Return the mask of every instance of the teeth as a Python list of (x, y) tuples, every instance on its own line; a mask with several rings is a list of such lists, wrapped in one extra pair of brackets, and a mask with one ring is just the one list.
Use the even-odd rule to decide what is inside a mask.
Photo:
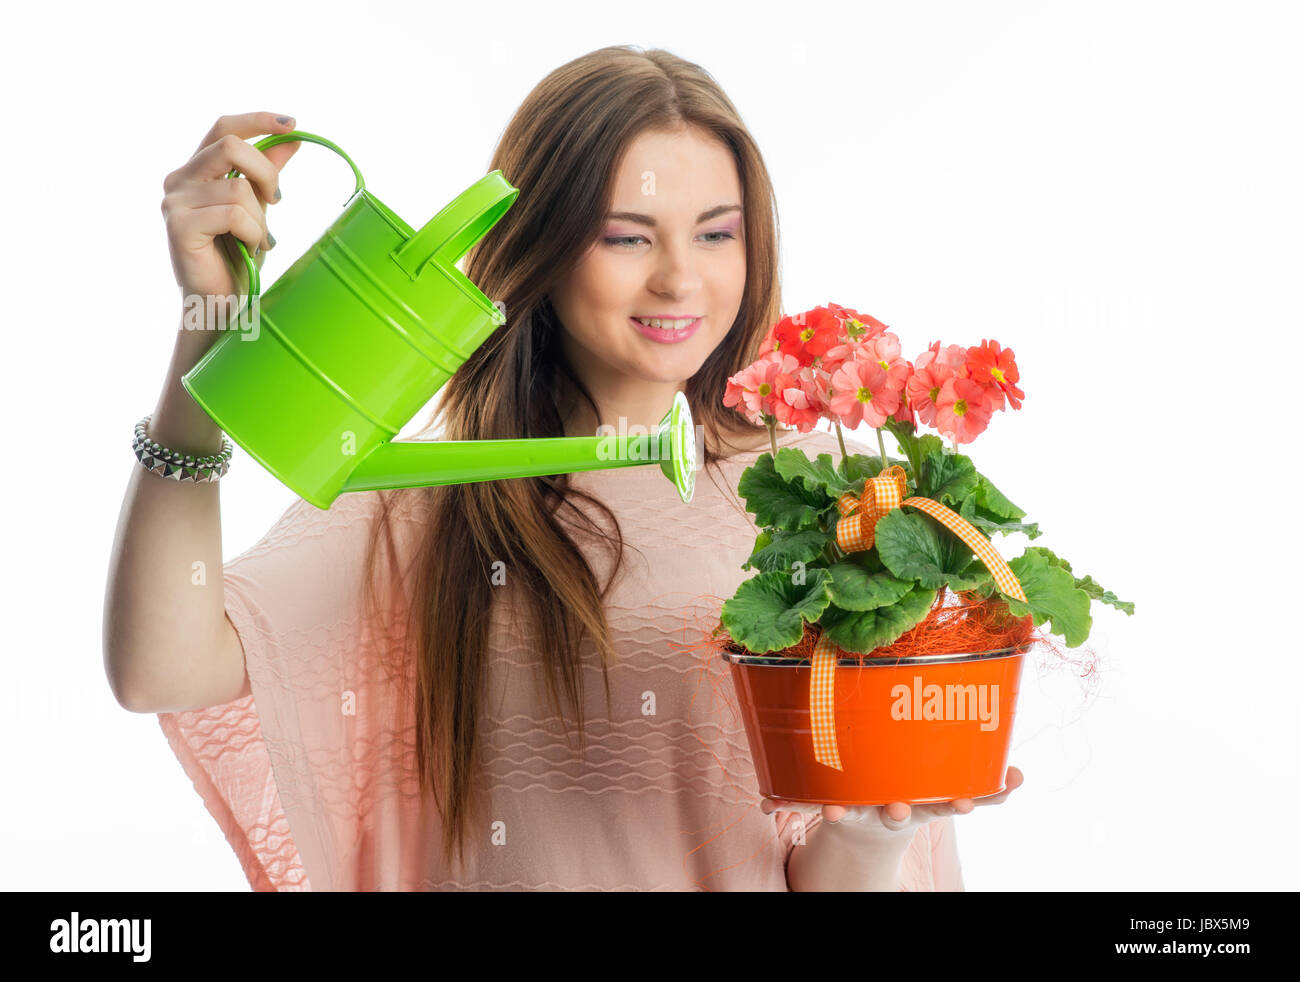
[(660, 319), (649, 319), (637, 317), (636, 319), (641, 323), (654, 328), (658, 328), (668, 330), (679, 330), (688, 327), (699, 318), (675, 319), (666, 320)]

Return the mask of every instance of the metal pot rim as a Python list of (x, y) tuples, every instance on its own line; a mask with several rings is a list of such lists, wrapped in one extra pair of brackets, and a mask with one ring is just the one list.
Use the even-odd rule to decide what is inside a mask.
[[(842, 658), (837, 661), (838, 667), (866, 668), (884, 668), (905, 665), (930, 665), (1023, 656), (1035, 643), (1031, 641), (1020, 646), (996, 649), (981, 652), (924, 654), (898, 658), (878, 657)], [(720, 653), (726, 661), (736, 664), (770, 667), (798, 668), (811, 666), (811, 658), (797, 658), (772, 654), (746, 655), (724, 649)]]

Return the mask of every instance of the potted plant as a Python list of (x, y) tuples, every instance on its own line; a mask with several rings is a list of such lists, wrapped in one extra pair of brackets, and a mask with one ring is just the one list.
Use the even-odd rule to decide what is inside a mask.
[[(991, 340), (970, 348), (934, 342), (912, 362), (902, 357), (898, 338), (876, 319), (831, 303), (781, 320), (770, 329), (757, 361), (729, 380), (724, 402), (769, 430), (773, 447), (743, 473), (738, 489), (760, 530), (745, 568), (758, 571), (724, 603), (712, 642), (729, 662), (762, 793), (770, 798), (843, 805), (934, 802), (999, 793), (1003, 785), (1023, 656), (1037, 643), (1048, 644), (1044, 624), (1070, 648), (1083, 644), (1092, 629), (1091, 604), (1097, 600), (1132, 614), (1135, 610), (1046, 548), (1033, 545), (1008, 563), (988, 537), (1023, 532), (1031, 541), (1042, 533), (959, 449), (985, 430), (993, 413), (1022, 405), (1014, 353)], [(777, 424), (807, 431), (829, 418), (840, 441), (840, 460), (824, 453), (812, 461), (798, 448), (776, 448)], [(847, 453), (841, 427), (875, 428), (880, 456)], [(886, 456), (884, 430), (897, 442), (902, 457)], [(939, 433), (917, 433), (923, 424)]]

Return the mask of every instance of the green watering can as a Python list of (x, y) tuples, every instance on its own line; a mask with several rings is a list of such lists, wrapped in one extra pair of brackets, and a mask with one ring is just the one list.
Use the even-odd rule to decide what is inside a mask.
[(356, 186), (343, 211), (322, 237), (262, 294), (258, 269), (241, 241), (236, 240), (249, 274), (249, 330), (230, 328), (182, 379), (182, 384), (207, 415), (235, 442), (296, 494), (321, 509), (328, 509), (340, 493), (526, 477), (657, 463), (686, 503), (694, 496), (695, 446), (691, 412), (680, 391), (653, 434), (469, 441), (393, 441), (393, 437), (431, 399), (506, 316), (454, 264), (504, 215), (520, 193), (496, 169), (476, 182), (416, 231), (366, 189), (360, 171), (341, 149), (321, 136), (296, 131), (267, 137), (254, 145), (260, 150), (288, 141), (316, 142), (341, 154), (356, 175)]

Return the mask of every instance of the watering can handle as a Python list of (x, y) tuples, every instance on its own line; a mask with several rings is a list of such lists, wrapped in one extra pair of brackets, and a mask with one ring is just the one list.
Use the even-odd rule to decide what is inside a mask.
[(450, 267), (497, 222), (512, 205), (520, 192), (509, 183), (498, 168), (482, 177), (441, 210), (416, 233), (391, 254), (394, 261), (414, 281), (431, 260)]
[[(282, 134), (276, 134), (263, 139), (254, 144), (256, 149), (263, 150), (282, 143), (297, 141), (316, 143), (325, 146), (339, 154), (350, 166), (356, 178), (356, 185), (353, 195), (364, 189), (364, 180), (357, 166), (342, 149), (327, 139), (314, 134), (296, 130)], [(235, 241), (244, 260), (249, 276), (249, 298), (260, 295), (260, 279), (258, 267), (249, 254), (243, 242), (236, 237)], [(241, 172), (233, 168), (225, 177), (230, 178), (236, 176)]]

